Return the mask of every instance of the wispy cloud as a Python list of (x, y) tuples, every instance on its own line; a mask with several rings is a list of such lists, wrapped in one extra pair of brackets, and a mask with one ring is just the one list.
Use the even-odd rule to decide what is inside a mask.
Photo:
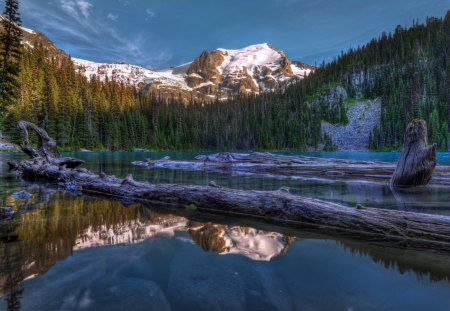
[(73, 1), (65, 0), (60, 0), (61, 8), (68, 14), (74, 18), (78, 18), (79, 17), (78, 12), (75, 7), (75, 3)]
[(116, 21), (118, 20), (118, 15), (112, 13), (108, 13), (107, 17), (109, 20)]
[(22, 14), (28, 25), (37, 29), (50, 37), (61, 48), (73, 56), (79, 58), (83, 58), (95, 61), (104, 62), (122, 61), (148, 67), (159, 67), (165, 65), (174, 56), (161, 47), (149, 47), (149, 36), (137, 31), (130, 35), (123, 35), (106, 20), (118, 20), (118, 15), (111, 13), (107, 14), (107, 19), (89, 18), (92, 8), (89, 1), (81, 0), (59, 0), (56, 5), (44, 5), (34, 0), (22, 0)]
[(76, 3), (79, 9), (84, 17), (87, 18), (89, 17), (89, 11), (92, 7), (93, 6), (90, 2), (83, 0), (76, 0)]
[(60, 0), (60, 4), (62, 9), (73, 18), (77, 19), (80, 17), (80, 13), (84, 18), (88, 18), (90, 14), (90, 10), (93, 6), (91, 3), (85, 0)]
[(154, 13), (152, 10), (148, 9), (146, 11), (147, 18), (146, 16), (145, 20), (148, 21), (156, 17), (155, 11)]

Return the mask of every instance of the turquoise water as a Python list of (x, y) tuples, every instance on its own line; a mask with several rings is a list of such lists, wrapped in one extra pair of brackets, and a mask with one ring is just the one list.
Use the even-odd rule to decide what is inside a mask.
[[(312, 234), (295, 228), (285, 228), (239, 219), (170, 212), (136, 204), (126, 206), (119, 202), (90, 197), (73, 195), (45, 185), (24, 183), (6, 171), (5, 159), (22, 158), (19, 154), (0, 153), (0, 206), (9, 206), (20, 213), (0, 223), (0, 295), (4, 297), (0, 303), (0, 310), (7, 309), (6, 298), (14, 302), (24, 310), (450, 310), (450, 257), (430, 253), (399, 250), (376, 246), (365, 243)], [(414, 194), (407, 204), (398, 205), (389, 187), (381, 185), (307, 180), (284, 180), (247, 176), (230, 176), (225, 174), (152, 169), (133, 166), (130, 162), (147, 158), (158, 159), (169, 154), (174, 159), (192, 159), (197, 153), (78, 153), (70, 155), (85, 159), (87, 168), (123, 177), (130, 173), (138, 180), (160, 183), (205, 184), (212, 180), (221, 185), (238, 189), (276, 189), (288, 185), (293, 193), (352, 205), (358, 203), (382, 208), (403, 209), (427, 213), (450, 214), (450, 197), (445, 188), (432, 188), (425, 192)], [(307, 155), (364, 160), (395, 161), (399, 153), (316, 153)], [(10, 194), (25, 189), (34, 195), (28, 200), (15, 199)], [(438, 163), (449, 164), (450, 154), (438, 154)]]

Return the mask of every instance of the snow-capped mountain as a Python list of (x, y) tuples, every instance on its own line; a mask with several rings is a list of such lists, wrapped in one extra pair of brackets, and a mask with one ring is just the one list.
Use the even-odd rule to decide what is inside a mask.
[(187, 71), (187, 82), (189, 86), (195, 89), (200, 90), (204, 93), (214, 95), (219, 94), (220, 97), (228, 97), (229, 95), (255, 93), (272, 90), (296, 80), (304, 78), (314, 69), (310, 66), (300, 66), (291, 62), (283, 52), (266, 43), (249, 46), (238, 50), (219, 49), (209, 52), (203, 52), (197, 59), (192, 62)]
[(138, 87), (148, 93), (153, 93), (165, 95), (172, 94), (179, 95), (188, 101), (191, 97), (203, 99), (213, 99), (217, 97), (223, 99), (240, 94), (257, 94), (263, 91), (270, 91), (286, 85), (292, 82), (303, 78), (312, 72), (314, 68), (299, 62), (291, 62), (284, 53), (268, 44), (253, 45), (237, 50), (217, 49), (211, 52), (205, 51), (198, 58), (191, 62), (174, 68), (163, 70), (152, 70), (137, 66), (123, 63), (115, 63), (109, 64), (99, 63), (78, 59), (72, 59), (80, 72), (89, 78), (96, 76), (101, 80), (112, 79), (134, 86)]
[(192, 90), (187, 85), (182, 74), (173, 74), (172, 70), (162, 71), (155, 71), (134, 65), (123, 63), (97, 63), (85, 60), (74, 58), (71, 59), (78, 68), (79, 72), (85, 75), (87, 77), (91, 79), (94, 75), (103, 82), (107, 76), (109, 80), (113, 79), (132, 86), (141, 87), (148, 84), (155, 83), (176, 87), (183, 89)]
[(152, 237), (159, 236), (175, 237), (177, 231), (188, 231), (192, 237), (192, 241), (208, 251), (213, 251), (223, 255), (230, 254), (238, 254), (259, 261), (267, 261), (285, 252), (290, 244), (281, 234), (273, 232), (268, 232), (252, 228), (235, 226), (219, 225), (207, 223), (191, 223), (186, 218), (175, 216), (166, 215), (155, 222), (150, 223), (134, 220), (112, 226), (101, 225), (100, 227), (89, 227), (81, 234), (77, 236), (73, 250), (75, 251), (87, 248), (96, 247), (106, 245), (129, 244), (139, 243)]
[[(194, 99), (198, 101), (211, 101), (217, 98), (224, 99), (241, 94), (257, 94), (261, 92), (273, 90), (303, 78), (313, 72), (314, 67), (302, 63), (289, 60), (283, 52), (266, 43), (262, 43), (235, 50), (221, 48), (211, 51), (205, 51), (197, 58), (191, 62), (172, 68), (161, 70), (153, 70), (130, 64), (122, 63), (100, 63), (74, 58), (72, 59), (80, 73), (91, 79), (94, 75), (101, 80), (113, 79), (138, 88), (146, 94), (154, 94), (163, 98), (173, 98), (181, 99), (186, 103)], [(40, 32), (21, 27), (25, 47), (34, 48), (36, 44), (40, 44), (49, 51), (50, 56), (60, 58), (69, 58), (68, 54), (56, 47), (53, 42)], [(0, 14), (0, 21), (4, 18)]]
[(254, 260), (261, 261), (268, 261), (286, 252), (290, 245), (293, 241), (279, 233), (260, 230), (248, 227), (235, 226), (207, 223), (200, 223), (196, 225), (192, 224), (188, 230), (193, 240), (204, 249), (208, 251), (213, 251), (223, 255), (230, 254), (239, 254)]

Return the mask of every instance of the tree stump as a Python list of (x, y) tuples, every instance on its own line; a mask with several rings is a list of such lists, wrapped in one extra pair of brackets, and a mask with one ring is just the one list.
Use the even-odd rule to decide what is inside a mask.
[(391, 186), (398, 187), (419, 186), (428, 184), (432, 177), (433, 172), (436, 166), (436, 144), (428, 146), (426, 121), (419, 119), (415, 119), (408, 124), (404, 137), (404, 145), (398, 163), (391, 180)]
[[(60, 156), (57, 150), (56, 145), (56, 141), (48, 135), (48, 133), (43, 129), (30, 122), (24, 121), (19, 121), (18, 126), (23, 132), (24, 138), (23, 142), (20, 146), (23, 152), (32, 158), (44, 158), (48, 160), (52, 158), (57, 158)], [(33, 130), (37, 134), (38, 138), (38, 145), (36, 149), (32, 147), (29, 142), (29, 136), (28, 131), (29, 129)]]
[[(76, 168), (85, 162), (75, 158), (65, 157), (61, 157), (57, 149), (56, 141), (48, 135), (48, 133), (43, 129), (30, 122), (24, 121), (19, 121), (18, 126), (23, 132), (24, 138), (22, 143), (20, 146), (23, 152), (28, 155), (31, 159), (47, 163), (61, 167)], [(38, 141), (37, 148), (33, 147), (30, 143), (28, 130), (34, 131), (38, 137)], [(11, 170), (19, 169), (19, 165), (18, 165), (12, 161), (7, 163), (9, 164)]]

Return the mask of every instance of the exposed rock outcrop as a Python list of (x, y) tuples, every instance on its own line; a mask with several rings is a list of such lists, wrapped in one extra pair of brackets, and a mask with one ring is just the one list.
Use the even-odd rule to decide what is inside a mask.
[(220, 98), (226, 98), (234, 96), (238, 94), (257, 94), (263, 91), (277, 89), (304, 77), (313, 71), (312, 67), (299, 62), (292, 63), (281, 50), (275, 48), (268, 44), (262, 44), (254, 45), (238, 50), (233, 50), (219, 49), (209, 52), (203, 52), (200, 57), (193, 61), (187, 71), (187, 82), (190, 87), (198, 88), (208, 85), (210, 90), (212, 85), (215, 92)]
[(206, 51), (201, 54), (200, 57), (194, 60), (189, 67), (186, 73), (187, 75), (186, 80), (188, 85), (193, 88), (198, 87), (202, 83), (209, 81), (216, 85), (220, 83), (220, 78), (221, 74), (218, 68), (222, 63), (227, 55), (228, 55), (226, 51), (219, 50), (215, 50), (210, 52)]
[(380, 125), (381, 119), (381, 102), (380, 98), (375, 100), (359, 101), (353, 104), (349, 104), (347, 109), (348, 124), (344, 125), (334, 125), (324, 121), (322, 123), (322, 133), (328, 135), (331, 139), (334, 145), (337, 146), (338, 150), (347, 151), (367, 151), (369, 147), (369, 140), (370, 134), (375, 126)]

